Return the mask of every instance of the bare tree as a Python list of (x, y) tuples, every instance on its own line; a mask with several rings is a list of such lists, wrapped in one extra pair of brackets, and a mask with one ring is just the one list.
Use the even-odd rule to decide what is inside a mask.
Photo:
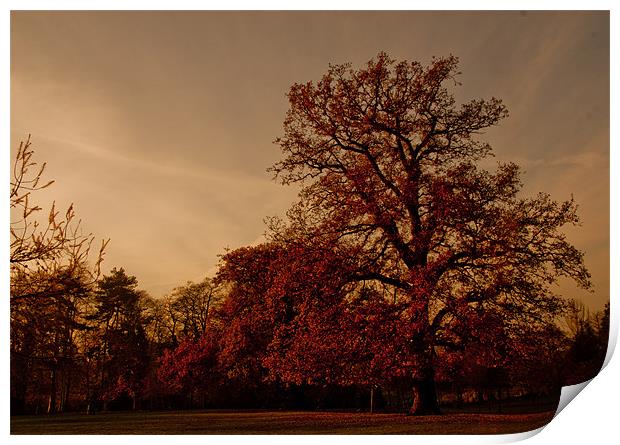
[[(30, 134), (25, 142), (21, 142), (14, 161), (10, 189), (11, 221), (10, 227), (11, 241), (10, 249), (11, 279), (11, 301), (20, 299), (54, 295), (60, 296), (66, 287), (74, 284), (77, 276), (82, 280), (87, 276), (89, 282), (94, 283), (99, 275), (104, 252), (109, 240), (103, 240), (92, 268), (87, 266), (94, 238), (93, 234), (82, 232), (81, 221), (77, 220), (72, 203), (62, 215), (53, 202), (46, 219), (41, 216), (42, 207), (32, 202), (32, 193), (51, 186), (55, 181), (43, 179), (46, 163), (39, 164), (33, 159), (34, 152), (31, 147)], [(33, 274), (36, 270), (36, 281)]]
[(170, 308), (171, 312), (171, 318), (175, 319), (180, 323), (180, 327), (182, 337), (189, 337), (196, 340), (206, 331), (211, 310), (217, 298), (216, 287), (209, 278), (205, 278), (204, 280), (198, 283), (188, 282), (185, 286), (181, 286), (173, 290), (172, 295), (173, 301)]

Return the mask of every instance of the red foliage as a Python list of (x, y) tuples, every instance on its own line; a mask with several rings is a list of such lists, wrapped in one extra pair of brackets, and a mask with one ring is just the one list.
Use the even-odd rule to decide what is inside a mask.
[[(284, 122), (284, 135), (277, 140), (285, 157), (272, 168), (284, 183), (302, 183), (299, 203), (288, 214), (289, 222), (272, 224), (274, 238), (315, 248), (320, 245), (328, 258), (338, 258), (341, 273), (330, 277), (307, 271), (309, 279), (336, 284), (325, 294), (338, 302), (326, 309), (299, 317), (284, 343), (289, 351), (299, 351), (298, 367), (308, 362), (308, 351), (317, 351), (317, 366), (327, 357), (363, 359), (362, 349), (387, 360), (393, 376), (408, 368), (412, 378), (426, 382), (426, 394), (432, 399), (435, 355), (441, 350), (479, 349), (475, 360), (494, 364), (505, 350), (505, 330), (512, 323), (548, 324), (563, 305), (548, 287), (562, 276), (573, 278), (580, 286), (589, 287), (589, 275), (583, 263), (583, 255), (566, 240), (561, 226), (578, 223), (574, 201), (558, 203), (543, 194), (528, 199), (518, 198), (521, 187), (519, 168), (513, 164), (499, 164), (495, 172), (483, 171), (475, 163), (491, 154), (491, 147), (477, 138), (508, 115), (500, 99), (476, 100), (458, 105), (448, 88), (458, 74), (456, 57), (436, 58), (426, 67), (416, 62), (396, 62), (383, 52), (358, 71), (345, 64), (332, 66), (319, 81), (292, 85), (289, 94), (290, 107)], [(356, 283), (370, 281), (375, 288), (392, 287), (402, 310), (394, 323), (386, 322), (385, 332), (395, 332), (388, 342), (379, 334), (376, 346), (346, 349), (358, 332), (366, 334), (364, 323), (348, 325), (348, 314), (357, 310), (344, 303), (355, 297)], [(393, 307), (387, 302), (378, 304), (380, 314), (392, 314)], [(310, 290), (304, 299), (327, 298)], [(330, 353), (330, 345), (337, 344), (343, 354)], [(294, 371), (294, 380), (301, 380), (303, 371)], [(286, 354), (276, 363), (285, 368)], [(380, 351), (392, 347), (391, 353), (383, 356)], [(374, 369), (366, 362), (363, 369)]]
[(216, 378), (216, 356), (218, 349), (217, 342), (213, 335), (205, 334), (198, 341), (188, 339), (183, 342), (174, 350), (166, 350), (161, 359), (157, 374), (158, 379), (164, 386), (166, 393), (188, 393), (196, 389), (206, 389)]
[(434, 59), (427, 68), (416, 62), (396, 62), (382, 53), (357, 71), (346, 65), (332, 66), (320, 81), (293, 85), (288, 94), (290, 107), (284, 122), (284, 135), (276, 140), (285, 155), (272, 169), (284, 183), (302, 183), (299, 201), (288, 213), (288, 221), (270, 220), (270, 243), (231, 251), (223, 257), (217, 281), (228, 293), (219, 313), (222, 331), (217, 359), (219, 369), (228, 379), (239, 379), (248, 387), (268, 379), (292, 383), (345, 384), (377, 384), (403, 378), (415, 383), (417, 394), (413, 409), (436, 411), (435, 379), (449, 379), (448, 373), (471, 374), (480, 369), (499, 369), (505, 366), (518, 344), (513, 333), (522, 325), (542, 330), (562, 308), (562, 302), (549, 289), (561, 276), (572, 278), (582, 287), (589, 287), (589, 274), (583, 264), (583, 255), (566, 240), (561, 228), (578, 222), (574, 201), (558, 203), (542, 193), (532, 198), (520, 198), (520, 170), (515, 164), (499, 164), (493, 173), (480, 169), (475, 163), (491, 154), (491, 147), (477, 138), (479, 134), (508, 115), (500, 99), (474, 100), (458, 106), (448, 88), (458, 74), (456, 57)]

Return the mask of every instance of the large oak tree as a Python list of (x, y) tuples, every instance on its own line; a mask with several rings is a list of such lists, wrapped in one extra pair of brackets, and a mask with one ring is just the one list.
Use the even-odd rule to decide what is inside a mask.
[(382, 52), (361, 69), (352, 69), (350, 65), (332, 65), (320, 81), (293, 85), (288, 94), (290, 105), (284, 124), (284, 135), (277, 139), (284, 157), (271, 168), (284, 184), (301, 183), (300, 202), (289, 211), (288, 222), (272, 221), (273, 237), (339, 253), (346, 261), (347, 280), (393, 289), (392, 304), (403, 305), (399, 330), (392, 335), (401, 349), (396, 371), (410, 376), (413, 392), (412, 414), (438, 412), (435, 384), (435, 362), (438, 351), (462, 349), (473, 333), (479, 331), (490, 314), (500, 314), (504, 333), (513, 325), (546, 323), (562, 308), (562, 302), (549, 287), (561, 277), (570, 277), (583, 287), (591, 286), (581, 253), (563, 235), (562, 226), (579, 222), (574, 201), (557, 202), (545, 193), (522, 198), (519, 167), (512, 163), (499, 163), (494, 171), (483, 170), (478, 162), (493, 155), (491, 147), (479, 138), (482, 133), (509, 115), (500, 99), (477, 99), (458, 105), (449, 89), (458, 85), (457, 57), (434, 58), (427, 67), (417, 62), (397, 62)]

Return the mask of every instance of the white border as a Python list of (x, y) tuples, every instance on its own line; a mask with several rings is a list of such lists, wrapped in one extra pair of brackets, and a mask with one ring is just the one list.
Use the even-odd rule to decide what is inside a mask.
[[(611, 10), (611, 79), (618, 79), (618, 18), (613, 1), (591, 0), (587, 2), (571, 1), (512, 1), (508, 0), (419, 2), (385, 0), (381, 2), (362, 0), (329, 1), (323, 0), (287, 2), (281, 1), (247, 1), (207, 2), (180, 0), (173, 2), (154, 1), (150, 2), (109, 0), (105, 2), (97, 1), (86, 4), (82, 1), (18, 1), (8, 0), (1, 19), (2, 29), (1, 53), (4, 67), (10, 67), (10, 10), (57, 10), (116, 9), (120, 10), (147, 9), (153, 10), (186, 9), (194, 10), (203, 9), (223, 10), (246, 9), (289, 10), (328, 10), (332, 9), (385, 10)], [(617, 343), (618, 322), (617, 318), (618, 292), (617, 274), (611, 274), (610, 292), (612, 296), (611, 337), (605, 369), (587, 386), (576, 402), (570, 404), (544, 429), (522, 434), (497, 436), (394, 436), (389, 439), (400, 443), (439, 443), (443, 444), (462, 443), (505, 443), (532, 437), (529, 443), (582, 443), (586, 440), (591, 443), (609, 443), (609, 438), (619, 436), (615, 411), (619, 395), (619, 370), (618, 359), (610, 360), (613, 347)], [(3, 435), (9, 435), (8, 383), (9, 379), (8, 354), (8, 258), (8, 230), (4, 229), (0, 241), (5, 267), (1, 268), (4, 303), (0, 318), (4, 340), (0, 347), (0, 352), (5, 362), (0, 375), (3, 398), (0, 402)], [(617, 129), (611, 127), (611, 167), (611, 228), (620, 228), (618, 214), (618, 146)], [(209, 436), (210, 441), (234, 442), (238, 440), (248, 440), (259, 443), (286, 443), (291, 441), (313, 443), (318, 439), (314, 436), (256, 436), (249, 437)], [(53, 443), (82, 442), (83, 436), (48, 436), (44, 438), (31, 436), (10, 436), (10, 440), (19, 443), (31, 443), (34, 439)], [(7, 117), (0, 122), (0, 133), (3, 137), (5, 150), (1, 173), (5, 188), (8, 183), (9, 122)], [(5, 68), (2, 73), (3, 116), (10, 116), (10, 100), (9, 70)], [(171, 439), (166, 436), (120, 436), (113, 440), (142, 441), (166, 443)], [(617, 270), (618, 234), (611, 230), (611, 270)], [(618, 90), (612, 80), (611, 91), (611, 122), (617, 122)], [(1, 210), (6, 229), (9, 224), (8, 197), (5, 193)], [(89, 436), (88, 440), (97, 443), (108, 443), (111, 438), (106, 436)], [(205, 436), (183, 436), (183, 442), (205, 442)], [(342, 440), (333, 436), (321, 436), (320, 441), (334, 442)], [(366, 442), (377, 438), (366, 436), (357, 436), (352, 440)]]

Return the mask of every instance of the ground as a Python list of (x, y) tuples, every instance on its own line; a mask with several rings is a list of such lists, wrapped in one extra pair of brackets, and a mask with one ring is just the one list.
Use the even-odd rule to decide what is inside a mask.
[(437, 416), (410, 417), (400, 414), (377, 414), (341, 412), (227, 411), (177, 411), (173, 412), (138, 412), (83, 414), (65, 414), (45, 416), (11, 416), (11, 434), (241, 434), (496, 434), (524, 432), (544, 426), (552, 419), (554, 412), (523, 414), (452, 414)]

